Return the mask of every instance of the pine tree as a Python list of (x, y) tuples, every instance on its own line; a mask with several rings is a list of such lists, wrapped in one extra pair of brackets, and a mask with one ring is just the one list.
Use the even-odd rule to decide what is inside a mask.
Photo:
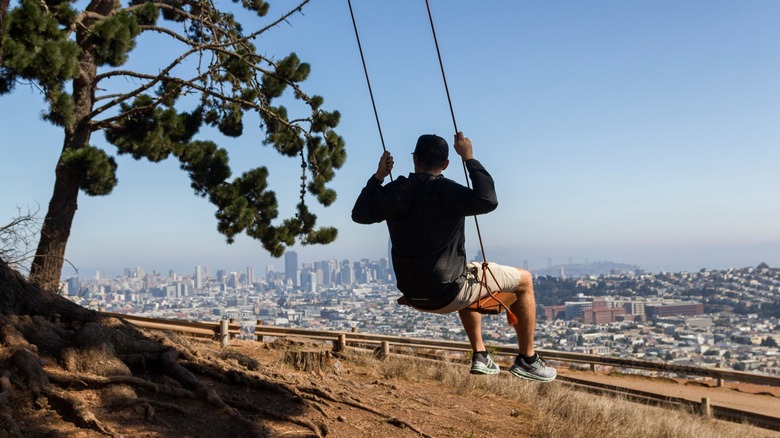
[[(259, 37), (301, 10), (308, 0), (256, 31), (245, 33), (235, 14), (218, 9), (213, 2), (202, 0), (129, 1), (93, 0), (81, 11), (74, 0), (22, 0), (3, 17), (0, 50), (0, 94), (13, 92), (15, 85), (22, 82), (35, 84), (46, 98), (45, 120), (63, 129), (64, 141), (56, 169), (56, 179), (29, 278), (43, 289), (53, 290), (57, 287), (80, 191), (90, 196), (108, 196), (117, 183), (117, 164), (110, 152), (91, 144), (92, 135), (100, 130), (116, 152), (155, 163), (173, 156), (190, 178), (195, 194), (207, 198), (216, 208), (217, 228), (230, 244), (241, 232), (261, 242), (264, 248), (277, 257), (298, 240), (305, 244), (327, 244), (336, 238), (335, 228), (317, 228), (316, 217), (304, 202), (309, 194), (326, 207), (335, 200), (336, 193), (326, 185), (345, 161), (344, 141), (334, 130), (339, 121), (339, 112), (322, 110), (323, 97), (307, 94), (301, 87), (311, 68), (293, 53), (277, 60), (261, 53), (254, 44)], [(226, 136), (241, 137), (246, 115), (258, 114), (265, 135), (262, 141), (283, 155), (300, 159), (302, 168), (300, 197), (294, 217), (278, 219), (276, 194), (267, 186), (268, 168), (261, 166), (233, 178), (227, 152), (213, 141), (197, 137), (201, 128), (213, 127)], [(162, 43), (183, 46), (181, 55), (157, 66), (150, 72), (124, 69), (140, 35), (150, 33)], [(260, 17), (266, 17), (270, 5), (262, 0), (241, 0), (239, 5)], [(305, 113), (292, 115), (277, 99), (290, 94), (306, 108)], [(134, 84), (132, 89), (120, 88), (119, 84)]]

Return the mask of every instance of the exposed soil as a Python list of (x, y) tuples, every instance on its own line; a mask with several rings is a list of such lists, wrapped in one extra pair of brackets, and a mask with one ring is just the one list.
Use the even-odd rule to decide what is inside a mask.
[[(477, 437), (530, 436), (537, 421), (544, 421), (550, 417), (520, 402), (503, 399), (487, 393), (463, 396), (440, 382), (427, 379), (385, 378), (371, 366), (363, 364), (356, 354), (329, 354), (323, 369), (316, 371), (301, 371), (285, 361), (290, 351), (328, 351), (331, 346), (301, 339), (272, 341), (268, 343), (234, 340), (226, 350), (221, 349), (216, 341), (173, 337), (165, 341), (176, 343), (190, 351), (200, 364), (183, 362), (199, 375), (214, 374), (210, 377), (201, 377), (202, 383), (230, 405), (222, 408), (213, 405), (208, 399), (189, 394), (134, 387), (139, 400), (125, 405), (112, 403), (111, 394), (122, 400), (123, 385), (93, 388), (97, 376), (84, 376), (84, 382), (74, 381), (63, 389), (76, 392), (90, 410), (110, 432), (106, 434), (51, 406), (40, 406), (21, 392), (13, 400), (14, 414), (23, 436), (95, 437), (108, 435), (146, 437), (236, 437), (265, 435), (275, 437), (333, 436), (338, 437)], [(776, 406), (779, 398), (769, 394), (766, 387), (743, 385), (738, 392), (733, 388), (710, 388), (698, 385), (686, 385), (673, 380), (598, 374), (561, 369), (563, 374), (631, 387), (636, 385), (647, 391), (688, 391), (692, 389), (707, 391), (706, 395), (725, 403), (727, 396), (738, 394), (754, 404)], [(206, 361), (216, 364), (209, 372), (201, 368)], [(504, 373), (499, 376), (476, 376), (472, 378), (512, 378)], [(45, 372), (57, 375), (56, 367), (44, 366)], [(263, 427), (251, 427), (243, 421), (259, 424)], [(246, 419), (239, 422), (237, 414)]]
[[(448, 437), (493, 436), (525, 436), (522, 430), (531, 430), (538, 415), (520, 403), (501, 399), (487, 394), (465, 397), (448, 390), (439, 382), (385, 379), (370, 367), (350, 361), (348, 355), (331, 355), (327, 370), (303, 372), (284, 362), (285, 353), (294, 350), (327, 350), (326, 346), (280, 340), (268, 344), (234, 340), (226, 351), (221, 350), (215, 341), (173, 338), (165, 342), (175, 342), (192, 354), (192, 362), (182, 361), (185, 367), (193, 370), (205, 388), (226, 403), (222, 407), (209, 397), (190, 392), (173, 382), (160, 382), (160, 386), (139, 385), (140, 379), (127, 381), (106, 379), (90, 373), (70, 378), (53, 364), (44, 365), (43, 369), (58, 388), (34, 399), (31, 391), (13, 391), (10, 398), (11, 414), (21, 435), (27, 437), (59, 436), (78, 437), (117, 436), (154, 437), (284, 436), (387, 437), (425, 436)], [(96, 422), (90, 423), (72, 409), (69, 403), (53, 398), (51, 394), (72, 397)]]

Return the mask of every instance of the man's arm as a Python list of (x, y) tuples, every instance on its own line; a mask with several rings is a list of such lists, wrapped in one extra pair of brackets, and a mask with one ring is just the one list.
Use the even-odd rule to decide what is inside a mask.
[(492, 178), (485, 168), (474, 158), (472, 145), (470, 139), (464, 136), (463, 132), (458, 132), (455, 136), (454, 149), (464, 162), (470, 178), (472, 182), (472, 190), (461, 186), (453, 192), (454, 198), (449, 206), (454, 210), (460, 214), (467, 215), (482, 214), (487, 213), (496, 209), (498, 205), (494, 182)]
[(353, 207), (351, 215), (353, 221), (362, 224), (369, 224), (379, 222), (384, 220), (377, 215), (372, 207), (373, 202), (378, 193), (381, 188), (381, 182), (373, 176), (368, 180), (366, 185), (362, 190)]
[(466, 165), (472, 184), (472, 196), (469, 202), (474, 211), (470, 214), (482, 214), (487, 213), (496, 209), (498, 205), (497, 195), (495, 189), (494, 181), (491, 176), (478, 160), (473, 159), (466, 161)]
[(393, 157), (389, 152), (385, 151), (380, 158), (377, 170), (373, 176), (368, 181), (358, 197), (352, 210), (351, 218), (354, 222), (362, 224), (368, 224), (380, 222), (387, 218), (387, 211), (391, 206), (389, 196), (383, 192), (382, 182), (391, 172), (394, 164)]

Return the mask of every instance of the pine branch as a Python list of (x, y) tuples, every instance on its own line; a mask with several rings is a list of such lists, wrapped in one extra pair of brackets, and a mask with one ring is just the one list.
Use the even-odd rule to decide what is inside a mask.
[[(225, 94), (215, 92), (192, 81), (183, 80), (179, 78), (171, 77), (167, 77), (165, 80), (196, 90), (207, 96), (234, 103), (251, 108), (256, 111), (260, 112), (269, 116), (279, 123), (291, 129), (304, 136), (307, 140), (311, 138), (311, 133), (303, 129), (299, 124), (302, 122), (310, 122), (311, 118), (305, 118), (295, 119), (291, 121), (280, 118), (277, 114), (270, 110), (264, 105), (238, 98)], [(153, 109), (165, 99), (161, 97), (154, 100), (155, 104), (135, 108), (106, 119), (92, 123), (92, 131), (106, 128), (108, 126), (133, 114), (140, 113)], [(123, 71), (122, 75), (143, 79), (155, 80), (159, 82), (161, 77), (129, 71)], [(122, 96), (123, 101), (129, 99), (131, 92)]]
[(92, 120), (100, 114), (117, 105), (150, 89), (157, 84), (163, 79), (167, 79), (167, 74), (172, 70), (191, 54), (197, 51), (193, 48), (180, 56), (170, 64), (157, 75), (145, 75), (128, 70), (110, 72), (105, 74), (97, 75), (95, 83), (97, 84), (102, 80), (116, 75), (133, 76), (150, 80), (149, 82), (127, 93), (120, 95), (109, 102), (95, 109), (87, 116), (87, 120)]

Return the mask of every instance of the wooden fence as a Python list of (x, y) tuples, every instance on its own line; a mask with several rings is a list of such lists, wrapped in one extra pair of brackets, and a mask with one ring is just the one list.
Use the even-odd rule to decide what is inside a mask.
[(240, 325), (233, 320), (222, 320), (218, 322), (197, 322), (178, 320), (160, 319), (113, 313), (104, 313), (104, 315), (121, 318), (134, 325), (143, 328), (182, 333), (197, 337), (211, 338), (220, 340), (223, 347), (228, 346), (230, 338), (235, 338), (240, 332)]
[[(604, 356), (540, 349), (539, 351), (546, 359), (570, 363), (588, 364), (592, 370), (597, 366), (653, 371), (664, 373), (677, 374), (684, 377), (702, 377), (715, 379), (720, 387), (725, 380), (747, 383), (780, 387), (780, 377), (763, 374), (744, 372), (720, 368), (709, 368)], [(256, 324), (254, 334), (256, 338), (261, 340), (263, 336), (283, 337), (296, 336), (311, 339), (333, 341), (336, 349), (347, 345), (372, 344), (387, 350), (401, 348), (448, 351), (471, 351), (470, 345), (466, 342), (361, 333), (355, 331), (343, 332), (284, 327)], [(108, 313), (107, 315), (123, 318), (134, 325), (145, 328), (171, 331), (219, 339), (225, 346), (240, 333), (240, 325), (233, 321), (224, 320), (219, 322), (199, 322), (159, 319), (120, 314)], [(494, 355), (516, 356), (516, 347), (504, 345), (487, 345)]]
[[(721, 387), (725, 380), (772, 386), (780, 386), (780, 377), (776, 376), (717, 368), (709, 368), (629, 359), (560, 351), (540, 349), (536, 350), (547, 359), (570, 363), (588, 364), (592, 370), (597, 366), (606, 366), (627, 369), (635, 369), (677, 374), (692, 377), (705, 377), (715, 379)], [(299, 336), (314, 339), (330, 340), (344, 344), (371, 343), (381, 345), (386, 342), (391, 347), (400, 346), (418, 349), (451, 350), (469, 352), (471, 348), (469, 342), (412, 338), (352, 332), (340, 332), (260, 325), (256, 325), (255, 336)], [(493, 354), (500, 355), (513, 356), (517, 354), (516, 346), (498, 345), (487, 345)]]

